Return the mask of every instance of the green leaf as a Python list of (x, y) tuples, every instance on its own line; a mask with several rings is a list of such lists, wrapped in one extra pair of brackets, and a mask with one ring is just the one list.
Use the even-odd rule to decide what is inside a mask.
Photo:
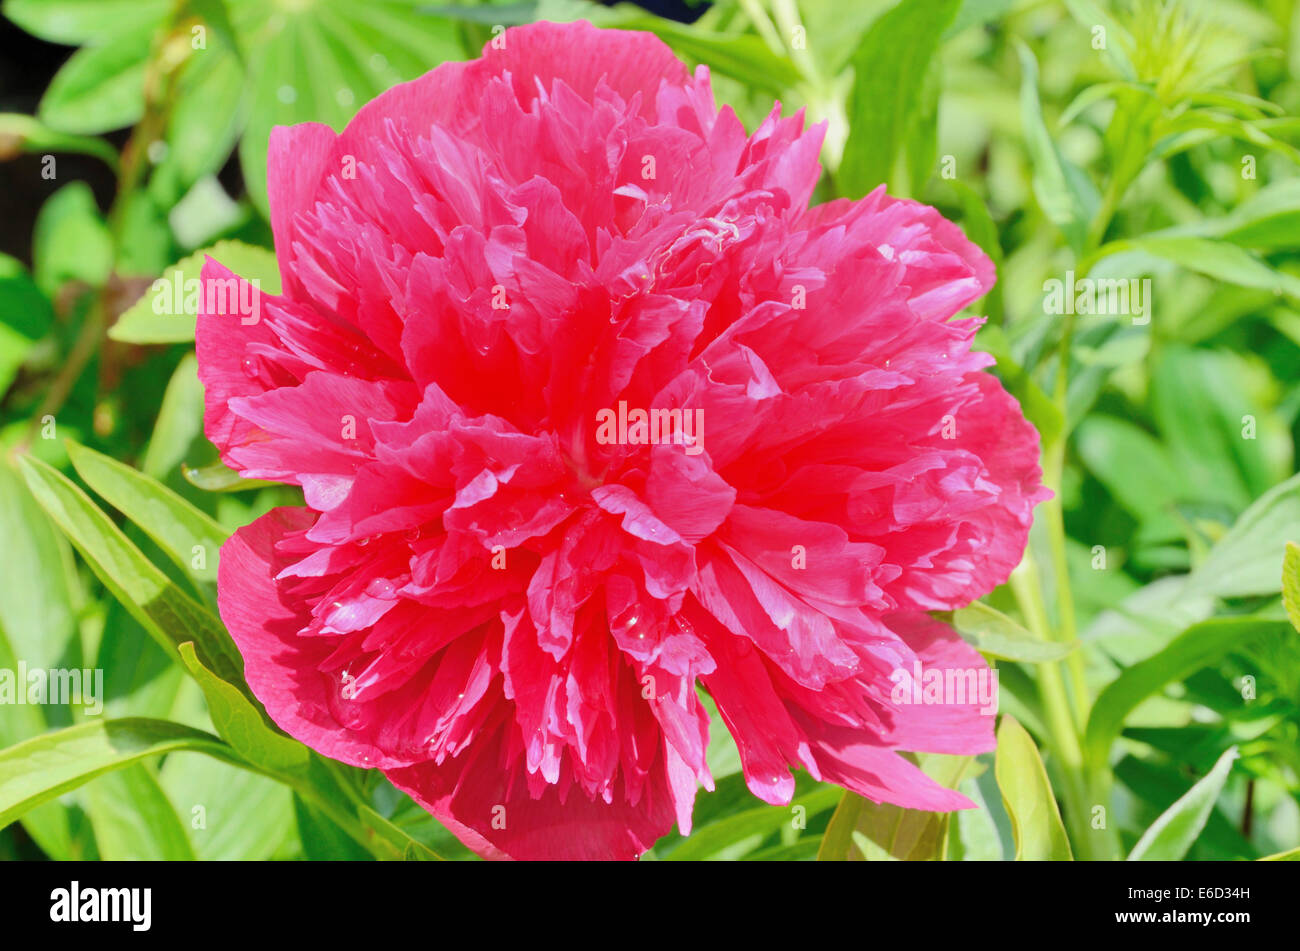
[(838, 173), (839, 190), (843, 195), (857, 199), (880, 184), (889, 182), (895, 162), (917, 112), (926, 74), (944, 30), (952, 23), (959, 5), (958, 0), (936, 0), (930, 3), (901, 3), (876, 21), (866, 33), (853, 57), (854, 81), (847, 108), (851, 127)]
[(677, 861), (705, 859), (718, 856), (730, 847), (756, 836), (765, 837), (781, 829), (789, 827), (796, 815), (795, 809), (803, 807), (806, 819), (832, 807), (841, 799), (843, 791), (836, 786), (822, 785), (806, 795), (795, 798), (790, 806), (768, 806), (750, 809), (734, 814), (696, 830), (685, 841), (666, 856), (666, 860)]
[(244, 72), (235, 56), (214, 45), (202, 54), (190, 57), (179, 77), (165, 135), (167, 153), (157, 166), (149, 183), (149, 191), (161, 204), (172, 206), (199, 180), (218, 171), (233, 151), (244, 123), (247, 92)]
[(799, 82), (799, 74), (788, 58), (774, 54), (758, 36), (747, 34), (726, 34), (707, 31), (695, 25), (684, 25), (664, 18), (642, 16), (616, 21), (620, 29), (651, 31), (676, 51), (709, 66), (711, 71), (739, 80), (751, 88), (779, 95), (788, 91)]
[(101, 775), (86, 786), (86, 801), (101, 859), (111, 861), (192, 861), (196, 857), (185, 829), (151, 769), (142, 762)]
[(995, 759), (995, 775), (1012, 828), (1016, 846), (1015, 860), (1069, 860), (1073, 857), (1053, 792), (1038, 752), (1030, 736), (1013, 717), (1004, 716), (997, 732), (997, 747)]
[(173, 657), (180, 642), (195, 640), (204, 664), (230, 683), (243, 684), (241, 658), (219, 620), (181, 590), (140, 552), (85, 493), (58, 471), (30, 457), (21, 457), (20, 463), (33, 494), (110, 591)]
[(200, 685), (208, 704), (209, 713), (219, 734), (247, 761), (275, 772), (297, 771), (306, 768), (310, 753), (306, 747), (274, 729), (265, 714), (238, 689), (217, 677), (199, 661), (191, 643), (184, 643), (178, 647), (182, 663)]
[(1295, 628), (1300, 632), (1300, 546), (1289, 540), (1286, 544), (1282, 575), (1282, 596), (1286, 612)]
[(1020, 108), (1023, 133), (1033, 171), (1032, 185), (1035, 198), (1046, 217), (1056, 225), (1076, 249), (1082, 246), (1097, 203), (1095, 191), (1083, 175), (1071, 166), (1060, 152), (1046, 125), (1038, 92), (1038, 65), (1033, 53), (1022, 43), (1017, 43), (1022, 69), (1020, 93)]
[(21, 262), (11, 256), (0, 254), (0, 398), (6, 392), (21, 368), (33, 353), (37, 344), (50, 330), (54, 321), (53, 309), (49, 300), (36, 285)]
[(1153, 233), (1145, 236), (1110, 242), (1099, 251), (1099, 258), (1125, 251), (1140, 251), (1212, 278), (1244, 287), (1262, 289), (1277, 295), (1300, 297), (1300, 278), (1274, 269), (1243, 247), (1228, 242), (1190, 235)]
[(188, 353), (180, 362), (167, 386), (147, 448), (140, 464), (141, 472), (155, 479), (163, 480), (177, 470), (194, 441), (201, 436), (204, 407), (204, 391), (197, 375), (197, 361), (193, 353)]
[(0, 144), (8, 142), (29, 153), (76, 153), (90, 155), (101, 159), (116, 172), (118, 165), (118, 154), (108, 142), (98, 138), (76, 135), (55, 131), (30, 115), (11, 113), (0, 113)]
[(320, 810), (307, 803), (301, 796), (293, 794), (293, 806), (297, 827), (305, 858), (312, 861), (354, 861), (370, 859), (371, 855)]
[(286, 857), (297, 851), (291, 790), (283, 784), (269, 778), (196, 753), (180, 752), (168, 755), (161, 769), (159, 780), (174, 807), (188, 827), (188, 834), (198, 858), (207, 861), (256, 861)]
[(1044, 641), (1001, 612), (982, 602), (978, 601), (951, 613), (951, 623), (964, 639), (982, 653), (1001, 659), (1030, 663), (1041, 663), (1059, 660), (1069, 654), (1078, 645)]
[[(185, 258), (168, 269), (139, 300), (130, 307), (108, 331), (109, 338), (122, 342), (142, 344), (193, 342), (199, 294), (208, 292), (200, 284), (202, 267), (206, 257), (210, 256), (247, 281), (258, 280), (260, 294), (279, 294), (281, 289), (280, 277), (274, 252), (237, 241), (220, 241)], [(243, 319), (232, 315), (231, 320)]]
[(99, 42), (127, 31), (149, 33), (174, 5), (173, 0), (4, 0), (3, 14), (28, 32), (45, 40), (66, 45), (79, 45), (90, 42)]
[(1262, 857), (1259, 861), (1300, 861), (1300, 847), (1289, 850)]
[(221, 463), (215, 463), (209, 466), (199, 467), (182, 466), (182, 474), (189, 483), (202, 490), (214, 492), (237, 492), (278, 485), (279, 484), (263, 480), (245, 479), (238, 473)]
[(257, 207), (266, 215), (266, 161), (271, 128), (306, 121), (324, 122), (339, 132), (360, 106), (391, 85), (420, 76), (444, 61), (463, 58), (464, 53), (454, 24), (421, 11), (422, 4), (375, 0), (366, 4), (321, 3), (304, 6), (290, 17), (262, 4), (236, 11), (235, 27), (251, 72), (247, 122), (238, 150), (246, 188)]
[[(886, 803), (875, 803), (851, 792), (846, 792), (829, 823), (817, 855), (818, 861), (837, 860), (887, 860), (920, 861), (942, 860), (945, 856), (951, 814), (908, 809)], [(928, 754), (920, 756), (920, 765), (930, 777), (946, 788), (956, 788), (975, 761), (970, 757)]]
[(1083, 746), (1086, 762), (1097, 768), (1105, 767), (1111, 744), (1121, 729), (1128, 714), (1144, 700), (1171, 682), (1179, 680), (1258, 638), (1277, 636), (1295, 636), (1289, 623), (1248, 617), (1212, 618), (1191, 626), (1157, 653), (1127, 668), (1099, 694), (1089, 715)]
[(1208, 774), (1196, 783), (1147, 829), (1128, 856), (1128, 860), (1152, 860), (1175, 861), (1182, 860), (1200, 834), (1225, 784), (1238, 753), (1235, 746), (1225, 751)]
[(47, 199), (37, 217), (33, 237), (34, 276), (37, 284), (48, 297), (54, 298), (65, 282), (76, 280), (97, 288), (107, 280), (112, 264), (112, 246), (108, 231), (88, 185), (78, 180), (62, 187)]
[(1290, 539), (1300, 537), (1300, 474), (1274, 487), (1254, 502), (1210, 551), (1206, 559), (1193, 574), (1190, 585), (1198, 590), (1222, 597), (1236, 597), (1277, 594), (1281, 588), (1277, 566), (1285, 556), (1286, 544)]
[(67, 448), (72, 463), (83, 480), (97, 493), (145, 532), (180, 569), (197, 582), (216, 588), (217, 553), (229, 534), (210, 517), (158, 482), (122, 463), (88, 448), (69, 442)]
[(81, 593), (76, 578), (71, 550), (7, 458), (0, 461), (0, 526), (5, 551), (4, 568), (0, 572), (0, 628), (17, 658), (25, 660), (31, 668), (48, 668), (80, 663), (76, 621)]
[(97, 134), (133, 125), (143, 116), (145, 72), (152, 39), (151, 31), (118, 33), (102, 45), (82, 47), (59, 70), (46, 89), (39, 106), (38, 117), (52, 129), (60, 132), (82, 134)]
[(1091, 472), (1106, 488), (1114, 499), (1140, 521), (1165, 526), (1172, 535), (1177, 533), (1177, 524), (1173, 516), (1175, 503), (1182, 497), (1183, 480), (1181, 472), (1170, 461), (1166, 448), (1154, 437), (1131, 422), (1100, 414), (1092, 414), (1081, 421), (1076, 432), (1075, 442), (1080, 457)]
[(77, 787), (102, 774), (134, 764), (150, 757), (181, 750), (202, 752), (238, 765), (243, 765), (231, 748), (210, 734), (171, 722), (138, 718), (97, 720), (38, 736), (0, 752), (0, 829), (31, 809)]

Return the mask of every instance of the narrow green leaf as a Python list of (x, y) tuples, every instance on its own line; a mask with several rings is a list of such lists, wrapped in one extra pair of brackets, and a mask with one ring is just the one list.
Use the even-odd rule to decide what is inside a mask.
[(1017, 43), (1022, 69), (1020, 105), (1023, 134), (1033, 170), (1032, 185), (1035, 197), (1045, 216), (1058, 227), (1073, 247), (1080, 247), (1085, 237), (1096, 201), (1095, 195), (1087, 190), (1086, 179), (1071, 168), (1060, 152), (1046, 125), (1038, 92), (1038, 65), (1033, 53), (1022, 43)]
[(101, 159), (116, 172), (118, 165), (118, 154), (107, 141), (94, 137), (76, 135), (55, 131), (31, 116), (15, 113), (1, 113), (0, 118), (0, 144), (7, 140), (26, 152), (39, 154), (68, 152), (90, 155)]
[(1258, 861), (1300, 861), (1300, 847), (1263, 857)]
[(221, 463), (215, 463), (209, 466), (199, 467), (182, 466), (182, 473), (186, 481), (200, 489), (215, 492), (234, 492), (252, 490), (280, 484), (263, 480), (245, 479), (236, 472)]
[(1294, 627), (1300, 632), (1300, 547), (1294, 542), (1287, 541), (1283, 565), (1282, 580), (1282, 593), (1285, 609)]
[(1243, 247), (1224, 241), (1190, 235), (1152, 233), (1141, 237), (1113, 241), (1104, 246), (1099, 253), (1099, 258), (1124, 251), (1140, 251), (1212, 278), (1245, 287), (1265, 290), (1274, 294), (1300, 298), (1300, 278), (1274, 269)]
[(241, 658), (220, 621), (187, 595), (141, 553), (83, 491), (55, 469), (26, 455), (19, 460), (33, 494), (85, 559), (106, 587), (173, 657), (177, 646), (184, 641), (195, 640), (205, 665), (230, 683), (243, 684)]
[(176, 723), (138, 718), (97, 720), (39, 736), (0, 752), (0, 829), (36, 806), (83, 784), (100, 775), (161, 754), (181, 750), (202, 752), (238, 765), (243, 765), (232, 749), (214, 736)]
[(1041, 759), (1031, 737), (1012, 716), (1004, 716), (997, 732), (997, 747), (995, 759), (995, 775), (1007, 813), (1011, 820), (1016, 847), (1015, 860), (1069, 860), (1073, 857), (1053, 792)]
[(858, 198), (890, 179), (895, 162), (917, 112), (927, 71), (945, 29), (953, 22), (960, 0), (936, 0), (925, 3), (901, 3), (877, 20), (866, 33), (853, 57), (854, 79), (847, 110), (851, 126), (838, 173), (838, 188), (844, 196)]
[(676, 861), (705, 859), (716, 856), (725, 849), (756, 835), (765, 836), (789, 825), (796, 814), (793, 810), (803, 807), (806, 819), (834, 806), (844, 793), (839, 787), (824, 785), (805, 795), (797, 798), (788, 806), (769, 806), (751, 809), (731, 815), (697, 830), (667, 856), (667, 860)]
[(67, 445), (70, 458), (78, 473), (91, 488), (145, 532), (180, 569), (198, 582), (216, 588), (217, 553), (229, 534), (210, 517), (158, 482), (119, 461), (69, 441)]
[(1223, 753), (1209, 773), (1196, 783), (1149, 827), (1136, 844), (1128, 857), (1129, 861), (1142, 860), (1177, 861), (1183, 859), (1201, 832), (1225, 784), (1238, 753), (1235, 745)]
[(197, 375), (197, 360), (191, 352), (182, 359), (167, 386), (140, 468), (144, 474), (160, 481), (172, 474), (181, 464), (192, 443), (201, 435), (204, 406), (204, 391)]
[(1086, 761), (1097, 768), (1106, 766), (1111, 744), (1120, 731), (1127, 716), (1137, 705), (1172, 681), (1181, 679), (1207, 665), (1213, 663), (1233, 649), (1257, 638), (1296, 635), (1289, 623), (1248, 617), (1212, 618), (1191, 626), (1157, 653), (1123, 670), (1119, 677), (1104, 688), (1094, 703), (1086, 728), (1083, 747)]

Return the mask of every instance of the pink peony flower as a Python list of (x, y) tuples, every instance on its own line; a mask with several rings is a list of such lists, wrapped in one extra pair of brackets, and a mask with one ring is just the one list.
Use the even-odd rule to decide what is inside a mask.
[[(706, 69), (692, 74), (648, 34), (544, 23), (509, 30), (475, 62), (447, 64), (368, 103), (341, 135), (318, 123), (275, 129), (268, 160), (273, 229), (284, 294), (261, 300), (257, 322), (200, 312), (197, 343), (209, 438), (244, 476), (301, 485), (307, 507), (276, 509), (240, 531), (221, 549), (220, 611), (244, 657), (249, 684), (280, 727), (315, 749), (352, 765), (378, 768), (483, 856), (526, 858), (635, 858), (674, 825), (688, 834), (696, 786), (711, 788), (704, 687), (738, 746), (748, 787), (766, 803), (789, 803), (795, 767), (874, 800), (933, 811), (971, 805), (900, 757), (898, 750), (972, 754), (993, 748), (992, 720), (974, 698), (941, 704), (893, 702), (896, 670), (983, 670), (981, 656), (924, 612), (960, 607), (1004, 581), (1021, 556), (1040, 487), (1037, 435), (970, 345), (980, 320), (949, 318), (992, 286), (991, 262), (933, 209), (883, 194), (810, 207), (823, 131), (774, 110), (753, 135), (713, 99)], [(209, 258), (204, 282), (234, 276)]]

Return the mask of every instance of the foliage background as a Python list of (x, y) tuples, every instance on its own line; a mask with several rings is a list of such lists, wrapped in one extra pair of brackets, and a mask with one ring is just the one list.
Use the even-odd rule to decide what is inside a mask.
[[(656, 32), (686, 60), (710, 65), (717, 90), (752, 130), (777, 100), (831, 123), (816, 201), (860, 196), (878, 184), (938, 206), (999, 263), (998, 286), (972, 309), (991, 317), (978, 339), (1043, 435), (1045, 473), (1058, 498), (1039, 507), (1027, 558), (1010, 583), (952, 620), (1000, 668), (1002, 718), (996, 756), (922, 758), (925, 768), (981, 805), (950, 819), (873, 805), (801, 775), (793, 808), (765, 807), (746, 793), (734, 748), (720, 731), (711, 750), (717, 791), (700, 795), (692, 837), (666, 836), (646, 858), (1263, 858), (1300, 846), (1300, 550), (1300, 481), (1294, 475), (1300, 392), (1300, 2), (1290, 0), (723, 0), (664, 18), (625, 3), (604, 7), (576, 0), (445, 5), (423, 0), (3, 0), (13, 55), (0, 71), (0, 209), (0, 443), (0, 668), (102, 667), (107, 698), (102, 717), (50, 704), (0, 707), (0, 858), (470, 858), (451, 835), (380, 777), (330, 763), (275, 732), (241, 683), (213, 605), (217, 546), (227, 533), (294, 495), (288, 488), (237, 484), (203, 437), (190, 320), (152, 314), (150, 283), (219, 241), (225, 263), (275, 281), (265, 197), (265, 149), (271, 126), (315, 119), (340, 128), (364, 101), (447, 60), (473, 57), (501, 24), (574, 19)], [(1045, 313), (1044, 281), (1086, 276), (1152, 280), (1151, 322)], [(64, 60), (35, 104), (12, 85), (33, 61)]]

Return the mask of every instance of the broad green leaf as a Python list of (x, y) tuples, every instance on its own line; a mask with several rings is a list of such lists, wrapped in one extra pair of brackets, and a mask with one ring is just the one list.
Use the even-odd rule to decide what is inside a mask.
[(64, 133), (97, 134), (133, 125), (143, 116), (146, 62), (152, 41), (152, 31), (118, 33), (102, 45), (82, 47), (68, 60), (50, 82), (40, 102), (38, 117), (50, 128)]
[(860, 197), (881, 184), (889, 182), (897, 158), (916, 115), (927, 71), (945, 29), (951, 24), (959, 6), (958, 0), (936, 0), (930, 3), (901, 3), (876, 21), (863, 38), (853, 57), (854, 81), (848, 104), (850, 129), (838, 175), (839, 192), (849, 197)]
[(1280, 580), (1277, 567), (1284, 557), (1286, 544), (1290, 539), (1300, 537), (1300, 474), (1270, 490), (1250, 506), (1211, 550), (1204, 563), (1196, 571), (1190, 584), (1198, 590), (1224, 597), (1235, 597), (1276, 594), (1280, 589)]
[(175, 4), (173, 0), (4, 0), (3, 14), (28, 32), (50, 42), (71, 45), (102, 41), (128, 31), (149, 34)]
[(1295, 637), (1295, 632), (1287, 622), (1245, 617), (1211, 618), (1191, 626), (1156, 654), (1122, 671), (1119, 677), (1102, 690), (1093, 705), (1086, 728), (1083, 747), (1086, 761), (1099, 768), (1106, 764), (1112, 742), (1119, 733), (1128, 714), (1144, 700), (1171, 682), (1181, 679), (1255, 639), (1267, 637)]
[(1300, 632), (1300, 547), (1294, 542), (1287, 541), (1286, 545), (1282, 576), (1282, 593), (1285, 609), (1294, 627)]
[(1058, 660), (1069, 654), (1077, 645), (1044, 641), (1001, 612), (982, 602), (978, 601), (951, 613), (951, 623), (967, 642), (983, 653), (1001, 659), (1030, 663), (1040, 663)]
[(180, 569), (197, 582), (215, 588), (218, 552), (228, 533), (210, 517), (158, 482), (130, 467), (109, 457), (74, 443), (68, 443), (68, 453), (77, 472), (91, 488), (146, 533)]
[(53, 309), (49, 300), (36, 285), (21, 262), (8, 255), (0, 254), (0, 397), (6, 392), (21, 368), (33, 353), (37, 344), (50, 330), (54, 321)]
[(398, 0), (374, 0), (365, 4), (323, 3), (302, 6), (291, 15), (282, 14), (259, 0), (238, 0), (231, 5), (232, 20), (250, 71), (251, 96), (247, 122), (238, 150), (246, 187), (256, 206), (266, 214), (266, 161), (271, 127), (318, 120), (340, 131), (360, 106), (391, 85), (420, 76), (444, 61), (465, 56), (454, 24), (422, 11), (422, 5)]
[(86, 785), (86, 801), (101, 859), (111, 861), (192, 861), (196, 857), (185, 829), (149, 765), (137, 763), (97, 777)]
[(85, 559), (103, 583), (173, 657), (179, 644), (193, 639), (205, 664), (227, 682), (243, 684), (241, 659), (222, 624), (203, 607), (182, 591), (141, 553), (83, 491), (55, 469), (28, 456), (19, 460), (33, 494)]
[[(1249, 366), (1238, 354), (1166, 344), (1153, 360), (1148, 403), (1167, 445), (1169, 458), (1178, 473), (1174, 484), (1185, 488), (1180, 502), (1220, 502), (1234, 512), (1244, 510), (1251, 501), (1293, 473), (1291, 435), (1270, 412), (1270, 407), (1250, 394)], [(1168, 477), (1168, 472), (1152, 472), (1152, 479)]]
[(1091, 414), (1078, 424), (1075, 442), (1078, 453), (1090, 471), (1106, 488), (1114, 499), (1140, 521), (1164, 528), (1165, 534), (1178, 535), (1178, 525), (1173, 515), (1175, 503), (1185, 496), (1183, 475), (1169, 459), (1167, 449), (1154, 437), (1131, 422), (1102, 414)]
[(1195, 784), (1147, 829), (1128, 856), (1129, 860), (1154, 860), (1175, 861), (1183, 859), (1200, 834), (1225, 784), (1233, 762), (1238, 756), (1237, 747), (1231, 747), (1222, 754), (1211, 771)]
[(1038, 752), (1030, 736), (1013, 717), (1004, 716), (997, 732), (997, 747), (995, 759), (995, 774), (1007, 813), (1011, 820), (1016, 847), (1015, 860), (1071, 860), (1073, 856), (1052, 789)]
[(191, 643), (184, 643), (178, 647), (182, 662), (199, 684), (207, 700), (210, 716), (219, 734), (247, 761), (277, 772), (300, 770), (306, 767), (309, 755), (306, 747), (274, 729), (260, 709), (254, 706), (240, 690), (220, 679), (198, 661)]
[[(921, 861), (942, 860), (945, 856), (951, 814), (908, 809), (885, 803), (875, 803), (851, 792), (846, 792), (830, 821), (817, 854), (819, 860), (881, 861), (886, 860)], [(943, 787), (956, 788), (974, 763), (971, 757), (926, 754), (920, 757), (920, 767)]]
[(171, 722), (136, 718), (117, 720), (96, 720), (36, 737), (0, 751), (0, 829), (31, 809), (79, 786), (100, 775), (161, 754), (182, 750), (202, 752), (238, 765), (243, 765), (232, 749), (215, 736)]
[[(166, 270), (144, 295), (129, 308), (109, 330), (109, 337), (122, 342), (143, 344), (193, 341), (200, 293), (208, 293), (201, 283), (201, 272), (206, 257), (210, 256), (236, 274), (249, 281), (258, 280), (260, 294), (279, 294), (281, 289), (279, 273), (274, 252), (237, 241), (221, 241), (210, 247), (196, 252)], [(231, 320), (244, 319), (232, 314)]]
[(695, 860), (718, 857), (729, 848), (755, 836), (766, 836), (790, 825), (798, 814), (796, 810), (802, 807), (805, 820), (832, 807), (840, 800), (844, 792), (836, 786), (824, 785), (803, 796), (798, 797), (788, 806), (768, 806), (750, 809), (731, 815), (695, 830), (689, 838), (667, 855), (666, 859), (674, 861)]
[[(185, 826), (199, 860), (254, 861), (285, 857), (288, 850), (296, 851), (292, 793), (285, 785), (266, 777), (199, 754), (180, 752), (168, 756), (161, 769), (159, 780)], [(368, 854), (360, 849), (360, 858)]]
[(52, 299), (66, 282), (76, 280), (97, 288), (106, 281), (112, 266), (112, 248), (109, 234), (89, 186), (78, 180), (64, 186), (48, 198), (37, 216), (33, 238), (34, 276), (37, 286)]

